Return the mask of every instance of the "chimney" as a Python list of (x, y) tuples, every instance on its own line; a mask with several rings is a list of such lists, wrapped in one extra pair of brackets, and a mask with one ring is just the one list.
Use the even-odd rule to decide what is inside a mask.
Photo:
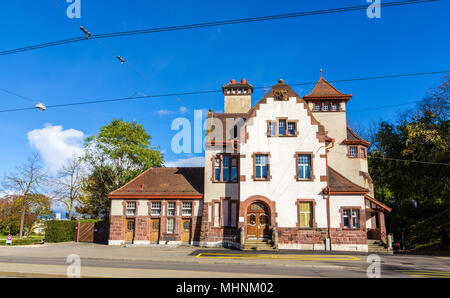
[(222, 87), (224, 96), (224, 109), (225, 113), (246, 113), (251, 107), (251, 95), (253, 92), (253, 86), (247, 82), (247, 80), (243, 78), (238, 84), (235, 79), (229, 80), (231, 81)]

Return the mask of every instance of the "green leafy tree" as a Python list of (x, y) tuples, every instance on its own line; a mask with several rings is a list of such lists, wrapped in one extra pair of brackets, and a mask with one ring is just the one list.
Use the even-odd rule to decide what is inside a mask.
[(127, 122), (116, 119), (109, 124), (101, 128), (98, 134), (87, 138), (85, 144), (85, 154), (84, 158), (90, 169), (90, 173), (87, 178), (83, 180), (83, 190), (85, 195), (82, 200), (83, 204), (76, 210), (87, 214), (94, 215), (98, 218), (107, 216), (109, 211), (109, 202), (107, 198), (108, 193), (124, 185), (143, 171), (151, 167), (161, 167), (164, 161), (163, 156), (158, 147), (152, 147), (150, 144), (151, 137), (146, 131), (142, 125), (133, 121)]
[[(411, 232), (411, 227), (417, 227), (417, 222), (425, 222), (431, 216), (450, 208), (449, 188), (450, 182), (450, 152), (449, 118), (450, 76), (447, 76), (438, 87), (430, 89), (416, 109), (401, 115), (396, 123), (381, 122), (373, 138), (373, 145), (369, 157), (369, 168), (371, 176), (374, 181), (374, 189), (376, 197), (393, 207), (393, 212), (387, 218), (388, 229), (395, 232)], [(440, 231), (429, 235), (443, 233)]]

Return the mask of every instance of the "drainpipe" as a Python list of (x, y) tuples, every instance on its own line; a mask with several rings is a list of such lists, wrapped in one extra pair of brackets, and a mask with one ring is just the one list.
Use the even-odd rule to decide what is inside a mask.
[(335, 139), (333, 137), (331, 141), (332, 142), (332, 146), (328, 148), (327, 147), (325, 148), (326, 168), (326, 180), (327, 184), (326, 188), (327, 194), (327, 210), (328, 230), (328, 234), (329, 244), (331, 248), (331, 234), (330, 227), (331, 223), (330, 218), (330, 203), (331, 191), (329, 185), (328, 165), (328, 151), (333, 148), (335, 143)]

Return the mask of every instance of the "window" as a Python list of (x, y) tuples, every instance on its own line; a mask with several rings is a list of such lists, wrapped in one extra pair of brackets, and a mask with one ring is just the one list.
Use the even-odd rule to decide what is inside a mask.
[(276, 122), (271, 121), (270, 123), (269, 121), (269, 136), (275, 136), (276, 134)]
[(279, 120), (278, 125), (278, 134), (281, 135), (286, 135), (286, 120)]
[(175, 216), (175, 206), (176, 206), (175, 202), (168, 202), (168, 216)]
[(353, 227), (355, 228), (359, 228), (359, 210), (352, 210), (352, 219)]
[(367, 158), (366, 151), (366, 149), (364, 148), (360, 148), (360, 152), (361, 158), (365, 158), (363, 159)]
[(229, 179), (229, 156), (227, 155), (223, 155), (222, 160), (223, 161), (222, 166), (222, 180), (224, 181), (228, 181)]
[(151, 215), (154, 216), (159, 216), (161, 213), (161, 202), (152, 202), (151, 205)]
[(215, 227), (219, 227), (220, 223), (220, 203), (214, 203), (214, 225)]
[(220, 158), (215, 158), (214, 161), (214, 173), (215, 181), (220, 181), (220, 165), (221, 163)]
[(231, 180), (232, 182), (236, 182), (237, 180), (237, 159), (235, 158), (231, 158)]
[(255, 178), (258, 179), (267, 179), (268, 177), (268, 156), (266, 155), (256, 155), (255, 158)]
[(129, 216), (135, 216), (136, 212), (136, 202), (127, 202), (126, 205), (126, 215)]
[(359, 209), (344, 209), (343, 212), (343, 224), (344, 228), (353, 228), (357, 229), (360, 228), (360, 213)]
[(303, 154), (299, 154), (297, 158), (298, 160), (298, 174), (297, 179), (302, 179), (307, 180), (311, 179), (311, 155)]
[(345, 209), (344, 211), (343, 209), (343, 216), (344, 228), (350, 228), (349, 214), (350, 210), (349, 209)]
[(182, 216), (191, 216), (192, 214), (192, 202), (183, 202), (182, 205)]
[(299, 205), (299, 211), (300, 227), (303, 228), (312, 228), (313, 226), (313, 218), (312, 209), (313, 203), (311, 202), (300, 202)]
[(237, 168), (237, 157), (223, 154), (214, 159), (214, 181), (219, 182), (237, 182), (237, 175), (238, 177)]
[(175, 218), (168, 218), (167, 221), (167, 233), (174, 233), (175, 223)]
[(329, 111), (330, 109), (330, 104), (326, 104), (323, 106), (323, 110), (325, 111)]
[(338, 111), (339, 109), (339, 105), (337, 104), (332, 104), (332, 111)]
[(351, 146), (349, 149), (349, 156), (353, 158), (357, 157), (358, 151), (358, 147), (354, 146)]
[(317, 111), (321, 111), (321, 107), (322, 109), (321, 104), (315, 104), (314, 106), (314, 110)]
[(288, 135), (295, 135), (295, 134), (296, 128), (295, 130), (296, 123), (294, 122), (288, 122)]

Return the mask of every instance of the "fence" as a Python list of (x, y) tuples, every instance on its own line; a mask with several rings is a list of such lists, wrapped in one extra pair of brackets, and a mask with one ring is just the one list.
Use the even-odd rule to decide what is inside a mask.
[(77, 228), (77, 234), (76, 238), (77, 242), (83, 242), (98, 243), (107, 244), (109, 235), (109, 222), (80, 222), (79, 220)]

